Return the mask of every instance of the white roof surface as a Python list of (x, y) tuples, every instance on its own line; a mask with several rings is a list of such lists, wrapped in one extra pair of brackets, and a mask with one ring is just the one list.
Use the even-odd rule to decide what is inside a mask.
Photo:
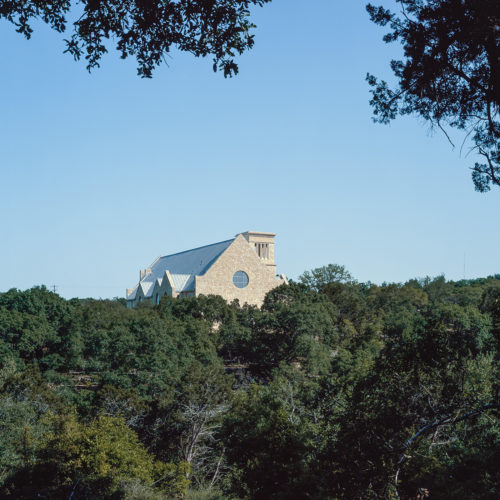
[(235, 239), (225, 241), (158, 258), (151, 266), (151, 271), (146, 274), (126, 298), (132, 301), (135, 297), (139, 286), (141, 286), (145, 297), (150, 297), (153, 293), (155, 281), (161, 284), (166, 271), (168, 270), (172, 277), (174, 287), (177, 292), (194, 291), (194, 276), (203, 275), (223, 252), (224, 252)]

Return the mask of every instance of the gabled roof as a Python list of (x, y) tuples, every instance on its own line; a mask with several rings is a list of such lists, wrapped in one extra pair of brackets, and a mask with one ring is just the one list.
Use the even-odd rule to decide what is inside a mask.
[(171, 275), (174, 287), (177, 292), (194, 291), (194, 277), (204, 274), (224, 251), (225, 251), (235, 239), (230, 239), (225, 241), (166, 256), (160, 257), (151, 265), (151, 271), (147, 273), (127, 297), (130, 301), (134, 299), (139, 285), (140, 285), (146, 298), (150, 297), (153, 293), (155, 281), (161, 284), (167, 269)]

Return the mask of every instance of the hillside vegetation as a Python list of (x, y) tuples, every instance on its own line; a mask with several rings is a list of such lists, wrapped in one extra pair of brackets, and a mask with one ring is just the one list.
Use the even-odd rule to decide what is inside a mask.
[(500, 498), (500, 276), (454, 282), (439, 278), (380, 285), (356, 282), (341, 266), (330, 265), (304, 274), (297, 283), (281, 286), (268, 294), (262, 309), (228, 303), (216, 296), (181, 299), (163, 298), (159, 305), (127, 309), (123, 300), (66, 300), (42, 287), (0, 293), (0, 498), (90, 499), (105, 498), (150, 499), (356, 499), (373, 498), (496, 499)]

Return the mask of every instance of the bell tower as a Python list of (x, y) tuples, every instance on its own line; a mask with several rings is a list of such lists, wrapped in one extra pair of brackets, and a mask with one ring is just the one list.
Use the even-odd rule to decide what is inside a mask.
[(252, 231), (248, 231), (241, 234), (255, 251), (257, 255), (275, 275), (276, 269), (276, 265), (274, 259), (274, 241), (275, 233), (271, 233)]

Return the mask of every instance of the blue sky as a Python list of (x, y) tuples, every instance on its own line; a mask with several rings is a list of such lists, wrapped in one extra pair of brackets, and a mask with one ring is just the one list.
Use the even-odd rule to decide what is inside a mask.
[[(414, 117), (399, 119), (388, 127), (372, 123), (366, 72), (390, 79), (389, 60), (400, 55), (399, 47), (382, 42), (383, 30), (369, 22), (362, 0), (276, 0), (255, 12), (256, 42), (254, 49), (238, 59), (241, 74), (231, 80), (211, 71), (211, 61), (175, 53), (150, 81), (137, 78), (134, 60), (122, 61), (114, 51), (103, 59), (101, 68), (88, 75), (83, 62), (75, 63), (64, 51), (63, 37), (40, 24), (28, 42), (4, 21), (0, 22), (0, 105), (0, 204), (3, 236), (0, 248), (0, 291), (54, 283), (63, 297), (116, 297), (137, 282), (139, 269), (148, 266), (156, 257), (229, 238), (245, 230), (275, 231), (278, 271), (296, 279), (304, 270), (332, 263), (344, 264), (359, 281), (404, 281), (411, 278), (445, 274), (450, 280), (463, 278), (479, 277), (500, 272), (500, 190), (484, 194), (475, 193), (468, 168), (477, 159), (451, 147), (444, 137)], [(463, 137), (453, 134), (459, 145)]]

